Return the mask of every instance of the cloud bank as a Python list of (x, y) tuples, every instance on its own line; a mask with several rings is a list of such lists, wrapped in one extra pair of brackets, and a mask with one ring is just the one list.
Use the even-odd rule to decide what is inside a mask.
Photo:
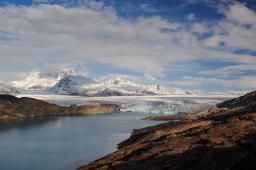
[[(256, 68), (256, 57), (248, 52), (256, 52), (256, 13), (240, 3), (234, 3), (223, 9), (219, 9), (226, 17), (213, 24), (202, 22), (196, 22), (196, 17), (192, 13), (188, 18), (192, 24), (181, 22), (171, 22), (159, 16), (143, 17), (137, 17), (134, 19), (128, 19), (118, 16), (114, 8), (106, 7), (101, 4), (85, 5), (81, 6), (71, 7), (55, 4), (48, 4), (45, 0), (43, 4), (39, 3), (38, 5), (24, 6), (9, 5), (0, 7), (0, 67), (1, 71), (0, 75), (3, 80), (9, 81), (17, 76), (17, 72), (29, 71), (37, 68), (42, 69), (69, 67), (94, 62), (108, 65), (112, 67), (124, 68), (142, 75), (149, 79), (155, 81), (161, 78), (170, 79), (167, 75), (170, 68), (183, 67), (184, 70), (189, 69), (194, 76), (187, 79), (185, 74), (178, 80), (173, 81), (171, 84), (178, 86), (186, 84), (192, 86), (198, 85), (192, 81), (207, 82), (210, 84), (228, 87), (232, 84), (237, 84), (233, 87), (250, 88), (256, 88), (255, 81), (248, 81), (256, 79), (254, 68)], [(220, 62), (230, 63), (230, 65), (224, 65), (217, 69), (201, 67), (201, 61)], [(242, 49), (247, 49), (246, 53), (237, 53), (236, 51)], [(236, 77), (232, 77), (228, 76), (238, 72), (241, 73)], [(198, 67), (193, 67), (191, 63), (199, 62)], [(181, 70), (172, 69), (174, 75)], [(254, 75), (246, 75), (247, 71)], [(222, 74), (226, 76), (215, 76)], [(148, 5), (143, 7), (148, 9)]]

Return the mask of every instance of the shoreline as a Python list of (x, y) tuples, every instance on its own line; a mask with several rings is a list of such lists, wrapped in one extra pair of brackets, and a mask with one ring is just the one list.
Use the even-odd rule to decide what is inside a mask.
[(256, 140), (256, 90), (238, 98), (232, 99), (216, 105), (216, 107), (203, 111), (197, 114), (192, 114), (178, 118), (173, 116), (172, 119), (179, 119), (179, 121), (173, 121), (145, 128), (134, 130), (131, 136), (127, 139), (118, 144), (118, 150), (106, 156), (88, 164), (80, 167), (76, 170), (116, 169), (123, 170), (153, 170), (168, 169), (175, 170), (186, 169), (190, 170), (215, 169), (228, 170), (255, 169), (256, 154), (255, 150)]
[(23, 119), (28, 118), (42, 117), (61, 116), (83, 116), (103, 114), (113, 112), (120, 112), (120, 106), (115, 104), (99, 104), (101, 103), (88, 104), (77, 106), (79, 105), (61, 106), (56, 104), (48, 103), (48, 102), (32, 98), (24, 97), (19, 98), (9, 95), (0, 95), (0, 121), (10, 121)]

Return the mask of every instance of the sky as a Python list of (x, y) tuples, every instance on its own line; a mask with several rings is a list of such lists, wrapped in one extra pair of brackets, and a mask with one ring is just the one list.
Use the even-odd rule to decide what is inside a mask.
[(256, 0), (214, 0), (98, 0), (0, 0), (0, 81), (7, 83), (21, 79), (31, 72), (36, 71), (46, 72), (60, 70), (66, 68), (73, 68), (81, 71), (89, 77), (96, 78), (113, 74), (128, 75), (138, 77), (141, 82), (152, 84), (159, 84), (169, 87), (209, 92), (242, 91), (256, 90)]

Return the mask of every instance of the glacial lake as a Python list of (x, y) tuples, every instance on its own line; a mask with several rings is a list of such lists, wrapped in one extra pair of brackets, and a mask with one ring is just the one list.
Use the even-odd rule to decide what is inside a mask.
[[(133, 129), (141, 128), (162, 123), (159, 121), (141, 120), (153, 109), (163, 109), (171, 111), (174, 109), (180, 111), (197, 107), (203, 104), (216, 104), (226, 99), (219, 98), (177, 97), (154, 97), (150, 96), (146, 97), (99, 97), (91, 98), (71, 96), (49, 95), (39, 94), (41, 95), (26, 95), (22, 94), (18, 97), (31, 97), (62, 105), (78, 104), (82, 104), (94, 102), (103, 102), (118, 103), (121, 101), (135, 107), (135, 111), (124, 113), (113, 113), (95, 116), (75, 117), (55, 117), (23, 121), (16, 123), (6, 125), (0, 124), (0, 170), (29, 170), (33, 169), (38, 170), (71, 170), (100, 158), (116, 150), (117, 144), (129, 137)], [(145, 112), (146, 113), (137, 112), (136, 110)]]
[(5, 129), (1, 126), (0, 135), (0, 170), (7, 170), (71, 170), (88, 163), (116, 150), (117, 144), (123, 140), (129, 137), (133, 129), (140, 128), (161, 123), (161, 122), (145, 120), (140, 120), (148, 114), (134, 113), (112, 113), (104, 115), (81, 117), (56, 117), (23, 121), (12, 125)]

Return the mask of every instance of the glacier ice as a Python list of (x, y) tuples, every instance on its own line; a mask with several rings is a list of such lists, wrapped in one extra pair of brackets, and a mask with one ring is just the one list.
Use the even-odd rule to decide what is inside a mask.
[(62, 105), (66, 105), (75, 104), (80, 105), (88, 103), (113, 103), (121, 105), (121, 112), (136, 112), (150, 114), (163, 114), (167, 115), (185, 113), (195, 113), (197, 112), (215, 105), (216, 104), (228, 99), (229, 98), (223, 97), (218, 97), (212, 96), (214, 97), (196, 96), (190, 96), (190, 97), (182, 95), (168, 96), (122, 96), (100, 97), (89, 97), (77, 96), (63, 95), (41, 94), (20, 94), (19, 97), (26, 96), (48, 101), (54, 103)]
[(171, 115), (176, 114), (191, 113), (195, 113), (215, 105), (223, 100), (219, 99), (215, 99), (195, 98), (145, 98), (147, 99), (133, 101), (125, 102), (121, 104), (122, 107), (122, 111), (129, 112), (137, 112), (155, 114)]

